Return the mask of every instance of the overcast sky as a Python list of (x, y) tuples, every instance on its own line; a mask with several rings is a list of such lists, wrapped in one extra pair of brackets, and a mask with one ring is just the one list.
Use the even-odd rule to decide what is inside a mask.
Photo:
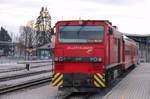
[(61, 20), (65, 20), (80, 19), (78, 18), (85, 19), (89, 19), (94, 20), (92, 19), (101, 20), (110, 20), (113, 24), (114, 25), (118, 26), (118, 27), (121, 32), (133, 34), (150, 34), (150, 0), (100, 0), (0, 0), (0, 26), (3, 26), (11, 32), (15, 34), (19, 34), (18, 30), (20, 25), (24, 25), (30, 20), (35, 20), (39, 14), (39, 12), (42, 6), (47, 7), (49, 11), (52, 18), (52, 25), (54, 25), (56, 21)]

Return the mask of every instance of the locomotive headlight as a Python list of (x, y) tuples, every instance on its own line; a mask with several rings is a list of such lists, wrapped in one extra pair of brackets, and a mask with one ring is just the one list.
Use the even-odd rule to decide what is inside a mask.
[(99, 56), (98, 61), (98, 62), (102, 62), (102, 60)]
[(62, 62), (64, 58), (63, 57), (59, 57), (58, 60), (58, 61)]
[(54, 61), (62, 62), (64, 59), (63, 57), (55, 57)]
[(90, 60), (92, 62), (101, 62), (103, 60), (101, 58), (97, 57), (91, 57)]
[(97, 62), (97, 58), (95, 57), (93, 57), (89, 59), (93, 62)]
[(56, 57), (55, 56), (54, 61), (58, 61), (58, 59), (60, 58)]

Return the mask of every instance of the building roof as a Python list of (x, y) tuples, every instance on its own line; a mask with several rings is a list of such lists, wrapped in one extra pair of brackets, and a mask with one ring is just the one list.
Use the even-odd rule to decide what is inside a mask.
[(127, 36), (138, 37), (150, 37), (150, 34), (143, 34), (145, 35), (141, 34), (133, 34), (123, 33)]
[(129, 34), (125, 33), (126, 36), (132, 39), (137, 42), (144, 43), (150, 43), (150, 34), (143, 35), (141, 34)]

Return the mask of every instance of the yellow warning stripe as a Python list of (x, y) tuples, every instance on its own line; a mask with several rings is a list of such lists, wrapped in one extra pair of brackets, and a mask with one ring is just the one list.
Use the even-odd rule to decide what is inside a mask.
[[(59, 73), (55, 75), (53, 81), (52, 82), (53, 86), (60, 86), (63, 82), (63, 75)], [(56, 77), (56, 78), (55, 79), (55, 77)]]
[(56, 85), (59, 86), (63, 84), (63, 80), (60, 81), (62, 82), (58, 82), (60, 83)]
[(60, 75), (60, 73), (56, 73), (54, 76), (54, 78), (55, 78)]
[(105, 81), (104, 74), (102, 77), (102, 75), (98, 73), (96, 74), (104, 83)]
[(97, 87), (106, 87), (105, 82), (105, 74), (96, 73), (95, 75), (94, 73), (94, 85)]
[(101, 87), (105, 87), (105, 84), (100, 80), (102, 79), (100, 79), (95, 75), (94, 74), (94, 79), (99, 83), (103, 86)]
[(60, 73), (56, 73), (58, 74), (55, 74), (53, 79), (52, 80), (53, 83), (56, 79), (58, 79), (61, 74)]
[(53, 84), (56, 85), (63, 77), (63, 75), (61, 75), (56, 81), (55, 80)]
[(102, 87), (95, 81), (94, 80), (94, 85), (97, 87)]

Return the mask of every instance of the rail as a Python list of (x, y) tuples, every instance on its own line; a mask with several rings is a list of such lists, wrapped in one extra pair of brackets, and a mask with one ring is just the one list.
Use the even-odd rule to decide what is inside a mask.
[(51, 78), (50, 77), (46, 77), (44, 78), (36, 79), (25, 82), (18, 84), (9, 86), (3, 87), (0, 88), (0, 94), (2, 94), (6, 93), (20, 89), (26, 88), (32, 86), (38, 85), (44, 83), (50, 82), (51, 80)]
[(39, 63), (46, 63), (50, 62), (52, 65), (52, 60), (37, 60), (31, 61), (27, 60), (29, 61), (21, 61), (17, 63), (20, 64), (26, 64), (26, 68), (29, 72), (30, 68), (30, 64)]
[(31, 64), (36, 63), (43, 63), (52, 62), (52, 60), (34, 60), (30, 61), (28, 60), (26, 61), (20, 61), (16, 63), (21, 64), (30, 64), (33, 63)]
[[(0, 69), (0, 73), (11, 72), (15, 71), (19, 71), (27, 69), (27, 65), (26, 67), (13, 68), (7, 69)], [(28, 67), (29, 68), (28, 71), (30, 69), (42, 67), (47, 66), (47, 64), (42, 64), (44, 65), (39, 64), (41, 65), (37, 65)], [(50, 66), (52, 64), (51, 62)]]
[(86, 92), (80, 92), (76, 93), (72, 92), (69, 92), (65, 93), (60, 93), (57, 95), (57, 99), (73, 99), (71, 98), (76, 99), (88, 99), (97, 94), (98, 93), (92, 92), (94, 93)]
[(11, 80), (14, 79), (12, 80), (25, 77), (33, 76), (39, 74), (48, 73), (46, 72), (51, 72), (53, 70), (41, 70), (43, 71), (39, 71), (27, 73), (16, 74), (4, 76), (0, 76), (0, 81), (2, 81), (0, 82), (5, 81)]

